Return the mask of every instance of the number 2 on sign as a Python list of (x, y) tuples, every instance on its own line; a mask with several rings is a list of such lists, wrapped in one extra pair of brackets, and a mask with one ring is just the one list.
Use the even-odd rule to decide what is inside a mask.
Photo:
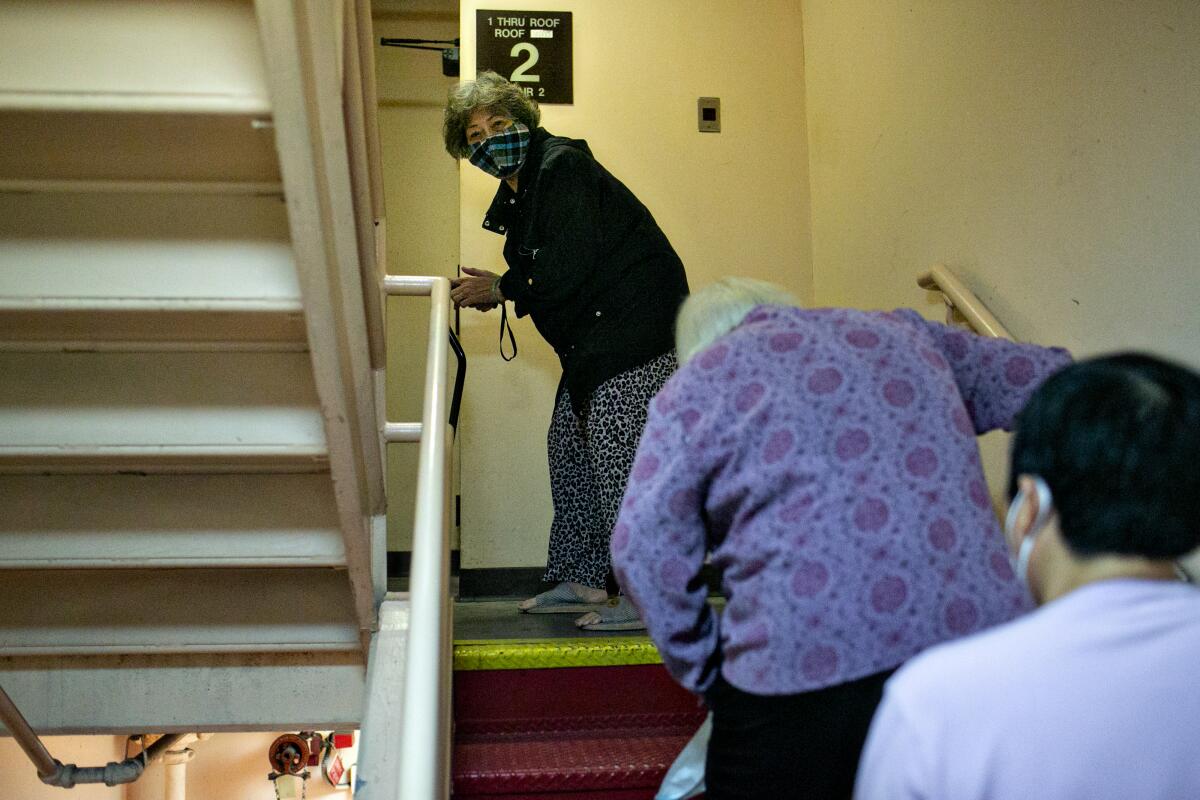
[(536, 46), (526, 42), (515, 44), (510, 52), (510, 56), (515, 58), (524, 53), (528, 55), (527, 60), (518, 66), (511, 75), (510, 80), (514, 82), (540, 82), (540, 75), (528, 73), (528, 70), (535, 66), (540, 58)]

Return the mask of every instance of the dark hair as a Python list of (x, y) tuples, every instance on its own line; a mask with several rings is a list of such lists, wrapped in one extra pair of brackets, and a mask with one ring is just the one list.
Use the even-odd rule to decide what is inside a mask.
[(1057, 372), (1040, 387), (1017, 418), (1011, 461), (1010, 497), (1014, 495), (1016, 478), (1022, 474), (1040, 475), (1051, 489), (1063, 536), (1071, 550), (1079, 555), (1120, 554), (1169, 559), (1181, 557), (1200, 545), (1200, 374), (1149, 355), (1126, 353), (1080, 362)]

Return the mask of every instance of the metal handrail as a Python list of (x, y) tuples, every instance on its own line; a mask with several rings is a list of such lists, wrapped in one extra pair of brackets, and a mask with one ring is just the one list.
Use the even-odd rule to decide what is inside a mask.
[[(446, 390), (449, 339), (443, 332), (449, 330), (449, 282), (447, 278), (412, 276), (386, 276), (383, 289), (390, 296), (430, 295), (431, 303), (422, 420), (419, 432), (409, 423), (387, 423), (384, 433), (385, 441), (412, 441), (419, 435), (419, 454), (409, 598), (410, 608), (404, 675), (398, 782), (400, 798), (444, 798), (449, 796), (450, 727), (448, 722), (450, 650), (448, 475), (449, 419)], [(460, 379), (454, 394), (461, 395)], [(460, 378), (466, 367), (460, 363)]]
[(1013, 336), (970, 290), (951, 272), (943, 264), (934, 264), (930, 270), (918, 276), (917, 283), (921, 288), (942, 293), (947, 306), (947, 322), (954, 322), (953, 316), (955, 311), (959, 312), (976, 331), (987, 336), (1012, 340)]

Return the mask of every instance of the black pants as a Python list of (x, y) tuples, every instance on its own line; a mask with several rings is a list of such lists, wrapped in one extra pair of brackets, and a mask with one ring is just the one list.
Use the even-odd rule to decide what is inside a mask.
[(810, 798), (814, 800), (844, 800), (852, 795), (855, 774), (870, 722), (882, 695), (883, 684), (894, 669), (816, 691), (780, 696), (753, 695), (733, 687), (720, 677), (705, 695), (714, 719), (706, 760), (706, 800), (725, 800), (729, 798)]

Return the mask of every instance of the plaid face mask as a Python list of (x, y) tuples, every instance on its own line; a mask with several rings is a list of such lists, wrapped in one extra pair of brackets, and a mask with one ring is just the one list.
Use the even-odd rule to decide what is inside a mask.
[(520, 169), (525, 160), (530, 139), (530, 129), (520, 122), (514, 122), (509, 128), (502, 132), (493, 135), (471, 146), (469, 157), (470, 162), (487, 173), (502, 179), (512, 176)]

